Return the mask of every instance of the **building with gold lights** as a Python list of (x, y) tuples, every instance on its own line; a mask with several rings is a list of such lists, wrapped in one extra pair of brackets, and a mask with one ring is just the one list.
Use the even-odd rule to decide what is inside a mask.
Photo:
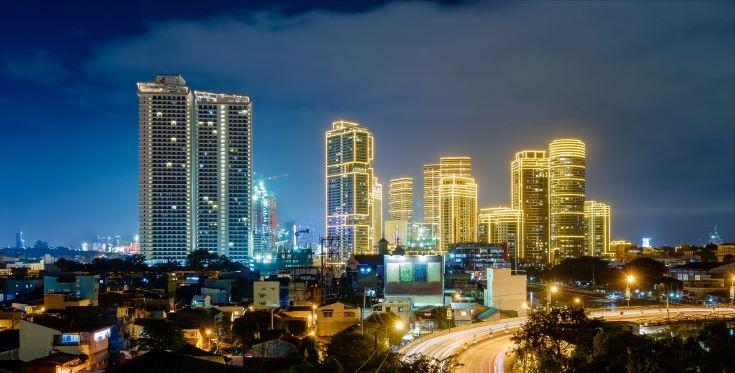
[(398, 178), (394, 178), (389, 181), (388, 201), (389, 207), (388, 215), (390, 221), (404, 221), (408, 224), (413, 223), (413, 179), (409, 177), (402, 177)]
[(478, 241), (482, 243), (494, 244), (505, 243), (508, 250), (508, 255), (512, 260), (523, 257), (523, 233), (523, 211), (518, 209), (514, 209), (507, 207), (495, 207), (491, 208), (481, 208), (478, 217)]
[(477, 242), (477, 185), (471, 171), (471, 157), (442, 157), (439, 164), (441, 176), (439, 190), (440, 212), (439, 235), (439, 244), (440, 250), (446, 250), (452, 243), (471, 242)]
[(440, 164), (429, 164), (423, 166), (423, 222), (428, 225), (434, 235), (438, 235), (440, 219), (440, 209), (439, 188), (441, 180)]
[(374, 248), (383, 236), (383, 190), (382, 185), (378, 181), (378, 177), (373, 177), (372, 199), (373, 205), (371, 214), (372, 224), (372, 245)]
[(586, 200), (584, 205), (587, 234), (587, 255), (594, 256), (606, 256), (610, 257), (616, 254), (610, 250), (611, 224), (611, 209), (610, 205), (598, 201)]
[(369, 254), (374, 252), (373, 243), (373, 222), (372, 218), (374, 198), (373, 189), (374, 177), (373, 166), (374, 152), (373, 135), (368, 129), (354, 122), (338, 121), (332, 123), (332, 128), (325, 133), (325, 154), (326, 236), (330, 241), (330, 248), (325, 248), (332, 264), (343, 265), (352, 254)]
[(585, 204), (586, 174), (586, 150), (585, 145), (582, 141), (575, 139), (560, 139), (550, 142), (548, 155), (549, 163), (549, 246), (551, 263), (557, 263), (564, 258), (581, 256), (586, 254), (587, 242), (587, 234), (584, 208)]
[(549, 215), (548, 175), (549, 171), (549, 162), (545, 151), (527, 150), (516, 153), (515, 158), (511, 163), (511, 208), (523, 211), (523, 218), (521, 226), (522, 233), (519, 237), (519, 260), (537, 263), (544, 263), (548, 261), (549, 227), (548, 223)]

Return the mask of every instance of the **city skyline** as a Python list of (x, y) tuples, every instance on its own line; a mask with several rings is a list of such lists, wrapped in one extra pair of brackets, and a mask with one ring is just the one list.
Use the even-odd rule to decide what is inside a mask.
[[(733, 240), (735, 223), (733, 121), (732, 28), (732, 4), (705, 3), (694, 6), (647, 4), (639, 8), (605, 3), (570, 7), (567, 3), (491, 6), (476, 4), (387, 3), (339, 10), (316, 6), (288, 13), (259, 7), (253, 14), (277, 15), (274, 20), (246, 22), (209, 10), (201, 16), (155, 18), (143, 26), (140, 15), (128, 29), (79, 38), (85, 62), (70, 61), (68, 56), (30, 35), (26, 46), (10, 40), (0, 63), (0, 78), (14, 94), (2, 96), (2, 105), (14, 108), (7, 119), (8, 133), (0, 142), (8, 155), (1, 185), (0, 244), (12, 245), (16, 231), (23, 231), (27, 246), (40, 239), (56, 244), (76, 243), (98, 234), (133, 236), (137, 230), (137, 103), (130, 96), (130, 85), (163, 71), (180, 73), (194, 86), (210, 91), (242, 92), (255, 100), (255, 179), (288, 172), (290, 180), (269, 187), (279, 199), (279, 213), (286, 220), (308, 223), (323, 231), (323, 178), (310, 176), (321, 170), (321, 134), (325, 124), (343, 116), (368, 126), (376, 138), (375, 174), (387, 189), (387, 179), (403, 175), (422, 181), (421, 165), (445, 155), (465, 154), (473, 158), (479, 207), (509, 205), (507, 164), (518, 151), (544, 147), (549, 139), (568, 137), (584, 140), (588, 149), (587, 188), (591, 198), (613, 204), (613, 240), (640, 241), (640, 236), (652, 237), (654, 245), (703, 242), (716, 224), (725, 239)], [(338, 62), (317, 63), (304, 48), (288, 52), (286, 60), (303, 59), (307, 67), (262, 63), (273, 56), (267, 53), (234, 70), (225, 62), (241, 52), (223, 50), (210, 61), (216, 69), (203, 69), (201, 63), (176, 58), (198, 52), (196, 44), (169, 49), (159, 56), (146, 56), (143, 51), (163, 45), (163, 34), (174, 31), (188, 32), (196, 40), (208, 24), (217, 35), (256, 35), (273, 46), (288, 37), (308, 46), (316, 33), (336, 27), (347, 18), (355, 20), (355, 33), (370, 24), (385, 25), (385, 34), (350, 38), (367, 43), (368, 51), (392, 33), (397, 41), (386, 45), (381, 60), (414, 62), (418, 75), (407, 74), (404, 65), (380, 63), (355, 76), (349, 66)], [(575, 40), (568, 46), (539, 43), (544, 28), (532, 28), (519, 35), (482, 41), (483, 34), (515, 35), (514, 20), (531, 19), (544, 12), (557, 24), (582, 25), (593, 40), (563, 28), (551, 40)], [(397, 27), (397, 18), (434, 19), (439, 13), (447, 33), (443, 39), (421, 26), (426, 38)], [(406, 44), (427, 45), (428, 41), (452, 57), (451, 65), (465, 67), (466, 73), (452, 72), (441, 62), (424, 63), (416, 49), (394, 48)], [(362, 59), (367, 56), (335, 37), (331, 42), (335, 51)], [(637, 33), (629, 34), (601, 15), (613, 13), (626, 18)], [(414, 186), (414, 213), (420, 215), (423, 192)], [(474, 29), (466, 43), (454, 43), (454, 36), (467, 34), (465, 23)], [(389, 81), (370, 82), (385, 72), (401, 77)], [(45, 96), (30, 100), (39, 91), (54, 92), (54, 100)], [(490, 16), (500, 23), (489, 26), (477, 21)], [(294, 85), (274, 78), (278, 73), (294, 79)], [(653, 13), (663, 20), (654, 26), (646, 22)], [(269, 31), (273, 25), (291, 25), (280, 31)], [(664, 66), (655, 74), (649, 74), (651, 66)], [(672, 61), (671, 54), (690, 56)], [(558, 62), (580, 60), (566, 67)], [(293, 46), (275, 48), (280, 54)], [(44, 111), (33, 110), (36, 104), (44, 105)], [(7, 21), (6, 27), (24, 27)], [(487, 61), (480, 66), (469, 60)]]

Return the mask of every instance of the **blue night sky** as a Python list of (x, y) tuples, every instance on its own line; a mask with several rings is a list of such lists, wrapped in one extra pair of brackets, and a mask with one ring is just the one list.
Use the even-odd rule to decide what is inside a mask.
[(517, 150), (546, 147), (554, 137), (581, 137), (588, 145), (588, 198), (610, 202), (613, 207), (613, 238), (639, 241), (641, 236), (652, 235), (654, 244), (701, 243), (715, 224), (729, 241), (735, 239), (735, 7), (732, 2), (529, 2), (523, 3), (425, 2), (269, 1), (265, 2), (135, 1), (75, 3), (50, 1), (48, 7), (12, 0), (0, 12), (0, 106), (3, 110), (0, 141), (0, 246), (13, 245), (15, 232), (23, 229), (27, 240), (45, 239), (54, 244), (78, 244), (96, 234), (130, 236), (137, 231), (137, 81), (150, 81), (158, 71), (181, 73), (193, 88), (247, 94), (254, 99), (255, 178), (288, 173), (270, 185), (278, 197), (280, 219), (323, 226), (323, 133), (336, 118), (355, 119), (374, 131), (376, 143), (375, 171), (387, 189), (387, 179), (406, 175), (415, 177), (416, 210), (420, 216), (422, 165), (445, 155), (472, 155), (482, 206), (509, 205), (509, 162)]

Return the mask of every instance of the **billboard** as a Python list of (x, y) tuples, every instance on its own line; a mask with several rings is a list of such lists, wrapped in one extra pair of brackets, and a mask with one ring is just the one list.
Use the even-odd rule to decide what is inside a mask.
[(412, 297), (415, 306), (432, 305), (441, 305), (443, 301), (443, 257), (439, 255), (384, 255), (384, 293), (386, 297), (393, 296)]

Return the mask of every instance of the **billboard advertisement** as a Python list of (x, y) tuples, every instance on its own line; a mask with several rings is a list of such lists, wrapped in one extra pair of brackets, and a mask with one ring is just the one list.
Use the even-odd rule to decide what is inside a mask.
[(443, 301), (443, 257), (439, 255), (384, 255), (384, 282), (385, 286), (384, 293), (386, 297), (393, 296), (412, 297), (415, 306), (432, 305), (441, 305)]

